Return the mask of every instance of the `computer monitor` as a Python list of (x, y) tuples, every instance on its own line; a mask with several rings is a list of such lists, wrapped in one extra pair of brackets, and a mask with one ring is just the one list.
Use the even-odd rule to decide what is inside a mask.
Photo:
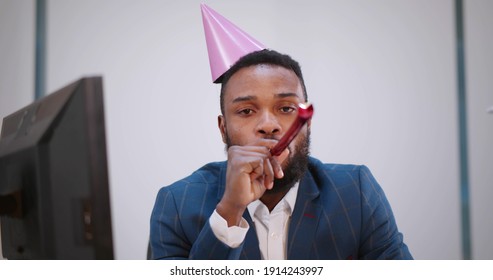
[(106, 148), (102, 77), (90, 77), (81, 79), (35, 102), (4, 118), (0, 138), (0, 203), (1, 235), (3, 256), (9, 259), (113, 259), (113, 249)]

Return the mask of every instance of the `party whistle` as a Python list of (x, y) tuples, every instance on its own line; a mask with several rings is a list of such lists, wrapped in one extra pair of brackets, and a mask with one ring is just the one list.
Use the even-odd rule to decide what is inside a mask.
[(270, 150), (271, 156), (279, 156), (288, 146), (291, 142), (297, 135), (305, 123), (312, 118), (314, 110), (312, 103), (300, 103), (298, 106), (298, 113), (297, 117), (294, 122), (289, 129), (274, 147)]

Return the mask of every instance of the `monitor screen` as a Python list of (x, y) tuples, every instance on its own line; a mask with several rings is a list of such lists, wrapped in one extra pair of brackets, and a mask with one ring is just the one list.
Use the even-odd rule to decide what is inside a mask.
[(113, 249), (106, 148), (102, 77), (90, 77), (81, 79), (19, 110), (3, 119), (0, 141), (0, 206), (1, 236), (3, 256), (9, 259), (113, 259)]

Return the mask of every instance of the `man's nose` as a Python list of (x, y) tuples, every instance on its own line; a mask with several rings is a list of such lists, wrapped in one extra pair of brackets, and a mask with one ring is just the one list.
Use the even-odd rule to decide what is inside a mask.
[(263, 136), (273, 135), (277, 134), (281, 131), (281, 127), (276, 116), (270, 112), (264, 112), (261, 116), (258, 123), (257, 129), (257, 133)]

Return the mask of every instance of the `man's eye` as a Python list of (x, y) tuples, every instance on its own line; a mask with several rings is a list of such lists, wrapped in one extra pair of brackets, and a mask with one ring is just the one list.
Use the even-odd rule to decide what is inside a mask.
[(239, 114), (244, 115), (249, 115), (253, 113), (253, 111), (254, 110), (250, 109), (246, 108), (248, 109), (243, 109), (238, 112)]
[(295, 111), (296, 109), (294, 107), (288, 106), (284, 106), (280, 108), (280, 111), (283, 113), (290, 113)]

